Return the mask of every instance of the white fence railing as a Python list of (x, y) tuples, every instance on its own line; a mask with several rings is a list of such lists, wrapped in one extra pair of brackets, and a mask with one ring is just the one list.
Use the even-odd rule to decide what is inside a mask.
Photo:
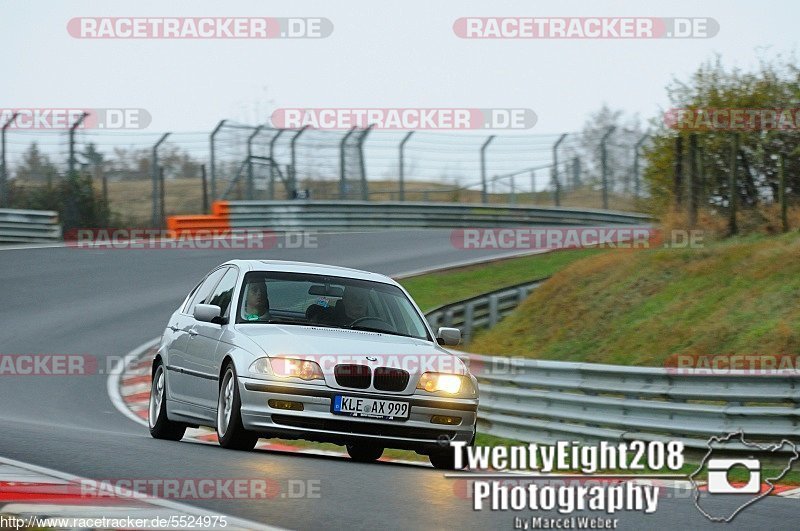
[(0, 243), (29, 243), (58, 241), (63, 236), (57, 213), (52, 211), (0, 209)]

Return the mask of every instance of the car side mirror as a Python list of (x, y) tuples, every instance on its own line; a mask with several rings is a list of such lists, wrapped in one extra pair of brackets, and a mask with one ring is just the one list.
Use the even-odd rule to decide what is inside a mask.
[(461, 333), (458, 328), (440, 327), (437, 333), (437, 342), (441, 345), (453, 346), (458, 345), (461, 341)]
[(221, 316), (221, 309), (219, 306), (206, 304), (197, 304), (194, 308), (193, 316), (197, 321), (206, 322), (217, 324), (224, 324), (223, 319)]

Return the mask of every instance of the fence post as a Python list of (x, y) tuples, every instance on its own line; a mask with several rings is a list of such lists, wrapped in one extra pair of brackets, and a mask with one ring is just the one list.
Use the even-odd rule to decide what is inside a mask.
[(206, 171), (206, 167), (203, 163), (201, 166), (202, 192), (202, 212), (207, 215), (209, 212), (208, 184)]
[(253, 160), (252, 145), (253, 141), (261, 131), (263, 127), (261, 125), (256, 127), (253, 133), (248, 137), (247, 144), (247, 162), (248, 166), (247, 187), (247, 200), (254, 200), (254, 175)]
[(269, 193), (269, 199), (274, 201), (275, 197), (275, 169), (277, 165), (274, 159), (274, 147), (279, 137), (284, 133), (285, 129), (279, 129), (277, 133), (273, 137), (270, 141), (269, 148), (269, 162), (270, 172)]
[(552, 177), (554, 188), (554, 200), (555, 206), (560, 206), (561, 198), (560, 199), (561, 191), (561, 187), (558, 174), (558, 147), (569, 134), (563, 133), (553, 146), (553, 160)]
[(574, 188), (578, 188), (582, 184), (581, 179), (581, 165), (580, 158), (576, 155), (573, 159), (572, 171), (573, 185)]
[(160, 213), (161, 211), (159, 207), (159, 173), (158, 150), (159, 146), (172, 134), (168, 132), (163, 134), (159, 140), (154, 145), (152, 149), (151, 169), (152, 185), (152, 222), (153, 228), (160, 228), (161, 226)]
[(68, 172), (68, 176), (72, 177), (75, 171), (74, 167), (75, 165), (75, 141), (74, 139), (75, 131), (89, 114), (85, 112), (81, 114), (81, 115), (69, 129), (69, 138), (68, 142), (69, 146)]
[(345, 199), (347, 194), (346, 185), (346, 157), (345, 155), (346, 143), (350, 136), (357, 130), (355, 126), (345, 134), (340, 143), (340, 187), (339, 193), (340, 199)]
[(166, 219), (165, 198), (165, 189), (164, 168), (160, 166), (158, 170), (159, 176), (159, 188), (160, 202), (159, 200), (160, 208), (160, 219), (161, 223), (157, 228), (163, 228)]
[(0, 164), (0, 208), (7, 206), (9, 203), (7, 188), (7, 173), (6, 150), (6, 131), (12, 124), (17, 117), (19, 113), (15, 112), (3, 126), (0, 132), (0, 148), (1, 152), (0, 155), (1, 159)]
[(216, 159), (215, 150), (215, 138), (217, 133), (219, 132), (226, 122), (223, 118), (217, 125), (210, 135), (210, 191), (212, 200), (217, 200), (216, 175), (215, 163)]
[(515, 175), (512, 173), (510, 176), (510, 203), (512, 204), (516, 204), (515, 182)]
[(737, 159), (739, 147), (739, 138), (738, 133), (733, 133), (730, 157), (729, 180), (728, 186), (729, 190), (729, 231), (730, 235), (738, 233), (736, 218), (736, 207), (738, 191), (737, 190)]
[(290, 142), (291, 156), (291, 170), (289, 173), (289, 193), (290, 199), (295, 199), (297, 194), (296, 177), (296, 142), (301, 135), (307, 130), (309, 126), (305, 125), (293, 136)]
[(609, 209), (608, 200), (608, 175), (607, 152), (606, 142), (609, 137), (615, 130), (615, 126), (610, 126), (601, 139), (601, 159), (602, 181), (602, 195), (603, 209)]
[(779, 156), (779, 196), (781, 215), (782, 232), (788, 232), (787, 202), (785, 180), (785, 156), (782, 152)]
[(405, 178), (404, 151), (405, 145), (410, 139), (410, 138), (414, 133), (414, 131), (409, 131), (403, 139), (400, 144), (399, 149), (399, 200), (404, 202), (405, 198), (405, 189), (404, 184)]
[(481, 147), (480, 152), (480, 159), (482, 187), (482, 195), (481, 193), (482, 203), (484, 204), (488, 203), (487, 189), (486, 170), (486, 159), (485, 155), (486, 149), (496, 136), (490, 135)]
[(375, 125), (371, 123), (358, 138), (357, 143), (359, 157), (361, 192), (362, 200), (367, 201), (369, 200), (367, 175), (365, 165), (365, 160), (363, 150), (363, 145), (367, 137)]
[(634, 161), (633, 165), (634, 189), (634, 196), (637, 201), (640, 197), (640, 169), (639, 165), (640, 155), (640, 148), (650, 135), (644, 134), (636, 143), (634, 147)]

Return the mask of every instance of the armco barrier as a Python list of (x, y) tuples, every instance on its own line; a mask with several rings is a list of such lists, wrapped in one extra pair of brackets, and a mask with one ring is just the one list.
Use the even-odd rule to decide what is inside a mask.
[(0, 243), (41, 243), (61, 240), (62, 235), (62, 229), (56, 212), (51, 211), (0, 209)]
[(479, 431), (497, 436), (532, 442), (553, 443), (559, 440), (576, 440), (585, 442), (642, 440), (659, 441), (682, 440), (687, 447), (705, 449), (710, 437), (742, 431), (748, 439), (778, 442), (786, 438), (800, 445), (800, 378), (796, 375), (752, 375), (742, 371), (731, 371), (726, 375), (682, 374), (679, 369), (634, 367), (510, 358), (458, 353), (470, 366), (480, 385)]
[(456, 327), (461, 329), (464, 344), (469, 342), (475, 330), (492, 327), (501, 319), (513, 311), (537, 287), (546, 279), (540, 279), (510, 286), (464, 300), (438, 307), (426, 313), (426, 318), (434, 330), (441, 326), (448, 327)]
[(168, 228), (182, 231), (245, 229), (294, 230), (336, 230), (340, 231), (374, 229), (498, 227), (517, 226), (567, 226), (625, 224), (647, 224), (651, 219), (644, 214), (588, 209), (448, 203), (338, 201), (219, 201), (214, 203), (212, 216), (172, 216), (168, 218)]

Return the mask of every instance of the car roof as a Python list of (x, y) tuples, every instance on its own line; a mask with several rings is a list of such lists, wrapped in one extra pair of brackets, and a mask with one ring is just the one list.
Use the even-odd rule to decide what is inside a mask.
[(394, 280), (387, 276), (381, 274), (339, 266), (299, 261), (267, 260), (231, 260), (225, 265), (236, 265), (247, 271), (273, 271), (302, 273), (334, 276), (386, 283), (394, 285), (398, 285)]

